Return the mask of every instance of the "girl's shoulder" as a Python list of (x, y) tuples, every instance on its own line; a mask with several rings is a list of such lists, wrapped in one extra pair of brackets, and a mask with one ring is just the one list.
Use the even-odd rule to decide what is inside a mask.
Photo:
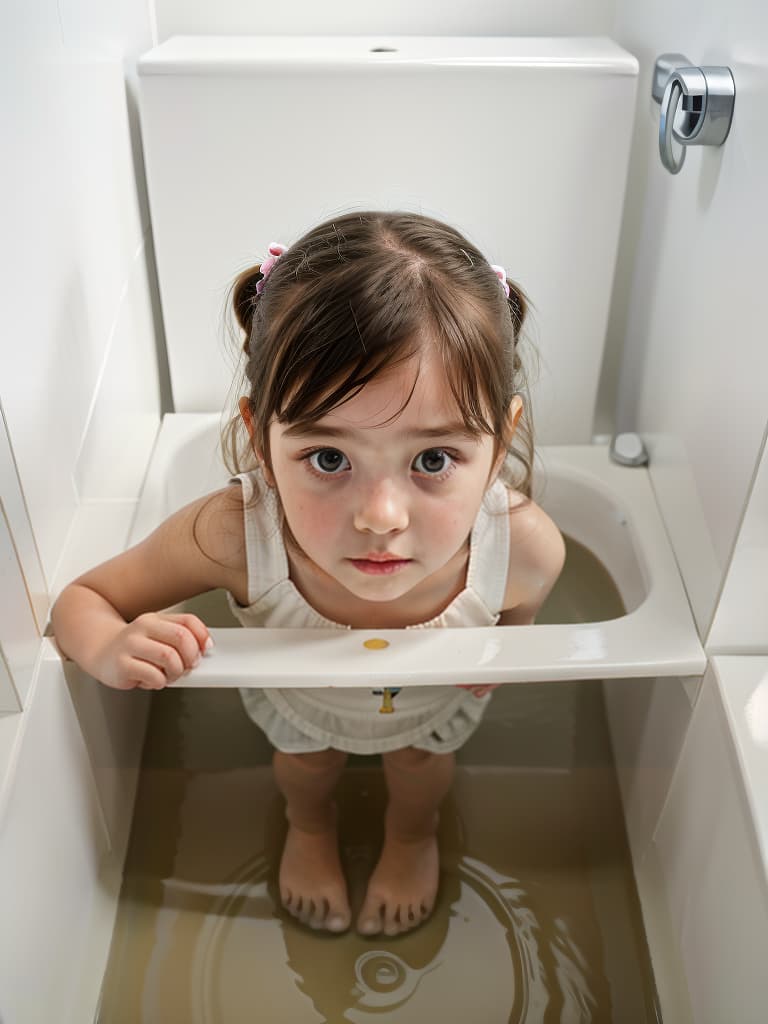
[(226, 488), (195, 500), (172, 514), (137, 544), (89, 570), (74, 581), (99, 593), (116, 608), (128, 622), (143, 612), (166, 608), (211, 589), (222, 588), (241, 593), (246, 579), (241, 500), (235, 489)]
[(517, 609), (524, 620), (531, 621), (559, 576), (565, 560), (565, 545), (562, 534), (553, 520), (536, 502), (517, 491), (509, 489), (509, 564), (505, 602), (505, 609)]
[(226, 569), (237, 572), (243, 569), (246, 563), (246, 551), (244, 533), (244, 498), (242, 488), (236, 484), (231, 484), (202, 498), (189, 507), (193, 516), (192, 534), (202, 555)]

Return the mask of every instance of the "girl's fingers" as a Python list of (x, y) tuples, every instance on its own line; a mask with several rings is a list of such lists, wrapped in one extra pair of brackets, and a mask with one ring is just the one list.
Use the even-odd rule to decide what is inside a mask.
[(151, 690), (160, 689), (174, 682), (197, 665), (203, 653), (210, 646), (208, 630), (199, 618), (190, 614), (166, 614), (148, 613), (137, 617), (127, 628), (122, 637), (117, 678), (119, 686)]
[[(192, 668), (198, 663), (201, 653), (197, 638), (186, 625), (172, 617), (148, 616), (145, 620), (137, 619), (138, 630), (134, 638), (135, 646), (133, 652), (139, 657), (160, 665), (165, 669), (169, 668), (175, 673), (175, 677)], [(173, 653), (161, 652), (154, 648), (147, 648), (143, 641), (149, 640)], [(177, 672), (177, 663), (172, 654), (176, 655), (181, 666)]]
[(165, 616), (166, 619), (180, 624), (190, 631), (197, 642), (199, 651), (203, 653), (212, 646), (212, 641), (207, 626), (195, 615), (188, 613), (182, 613), (178, 614), (172, 613)]
[(125, 685), (129, 687), (134, 687), (147, 690), (157, 690), (165, 688), (168, 684), (168, 680), (164, 672), (155, 665), (137, 658), (130, 658), (125, 670), (127, 681)]
[[(173, 682), (185, 673), (188, 669), (179, 651), (169, 643), (162, 642), (147, 636), (135, 636), (129, 650), (132, 662), (139, 663), (147, 663), (161, 673), (163, 677), (163, 685)], [(194, 646), (194, 642), (190, 639), (189, 643)]]
[(146, 691), (152, 691), (164, 689), (166, 685), (165, 679), (162, 684), (153, 684), (142, 682), (135, 682), (135, 687)]

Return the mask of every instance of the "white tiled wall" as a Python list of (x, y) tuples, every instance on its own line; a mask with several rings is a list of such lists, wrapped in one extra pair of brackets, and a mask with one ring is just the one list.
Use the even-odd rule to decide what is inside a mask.
[(243, 0), (220, 0), (216, 3), (191, 4), (185, 0), (155, 0), (159, 43), (173, 35), (192, 34), (312, 34), (344, 35), (367, 34), (480, 35), (610, 35), (615, 0), (588, 0), (575, 4), (570, 0), (517, 0), (513, 5), (506, 0), (476, 0), (471, 4), (456, 0), (428, 0), (415, 4), (410, 0), (390, 0), (386, 5), (377, 0), (329, 0), (321, 5), (314, 0), (291, 0), (278, 4), (259, 4)]

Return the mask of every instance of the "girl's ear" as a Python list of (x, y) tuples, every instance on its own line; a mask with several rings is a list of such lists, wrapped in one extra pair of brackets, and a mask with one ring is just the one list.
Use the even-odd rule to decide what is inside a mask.
[[(253, 447), (254, 431), (254, 426), (248, 397), (241, 397), (238, 402), (240, 414), (244, 423)], [(266, 484), (271, 487), (275, 487), (275, 483), (273, 475), (264, 458), (263, 453), (254, 447), (253, 450), (259, 462)]]
[(519, 394), (515, 394), (511, 400), (506, 420), (507, 432), (507, 438), (510, 442), (518, 423), (523, 411), (523, 402), (522, 398)]
[(238, 405), (241, 417), (246, 427), (249, 437), (253, 439), (254, 430), (252, 417), (248, 398), (244, 396), (239, 399)]
[(514, 395), (511, 401), (505, 420), (504, 439), (504, 443), (499, 445), (499, 452), (493, 466), (490, 479), (492, 483), (496, 478), (506, 456), (508, 448), (516, 429), (518, 422), (523, 411), (523, 401), (520, 395)]

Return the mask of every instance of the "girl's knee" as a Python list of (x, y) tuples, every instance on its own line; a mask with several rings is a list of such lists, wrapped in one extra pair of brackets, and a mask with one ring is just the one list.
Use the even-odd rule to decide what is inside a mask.
[(324, 750), (306, 753), (287, 753), (275, 750), (274, 761), (281, 761), (285, 764), (291, 764), (313, 773), (324, 773), (344, 766), (348, 756), (345, 752), (330, 748)]
[(415, 771), (431, 763), (436, 762), (444, 758), (451, 758), (453, 755), (442, 755), (414, 747), (407, 747), (383, 754), (383, 759), (391, 765), (402, 770)]

